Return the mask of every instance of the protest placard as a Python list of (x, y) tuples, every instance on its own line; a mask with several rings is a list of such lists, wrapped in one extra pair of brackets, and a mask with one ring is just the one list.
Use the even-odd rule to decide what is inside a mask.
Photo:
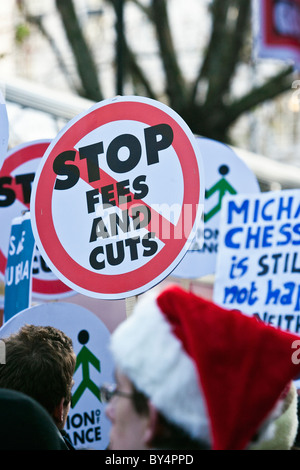
[(0, 339), (15, 333), (26, 324), (41, 326), (52, 326), (61, 330), (72, 339), (74, 351), (76, 355), (76, 369), (74, 375), (74, 385), (72, 389), (72, 404), (68, 416), (65, 429), (72, 443), (76, 449), (82, 449), (103, 450), (107, 448), (109, 441), (110, 422), (105, 415), (105, 405), (100, 401), (99, 386), (105, 383), (112, 383), (114, 363), (108, 347), (110, 334), (103, 322), (95, 315), (85, 308), (75, 304), (60, 302), (49, 302), (23, 310), (14, 316), (0, 328)]
[(101, 102), (72, 120), (51, 143), (42, 160), (33, 186), (31, 203), (33, 232), (40, 252), (53, 272), (64, 282), (78, 292), (93, 297), (108, 299), (124, 298), (136, 295), (159, 283), (174, 269), (189, 248), (203, 211), (204, 187), (201, 155), (194, 136), (184, 121), (170, 108), (154, 100), (134, 96), (130, 97), (119, 97)]
[(253, 17), (254, 55), (259, 58), (269, 58), (281, 60), (289, 63), (294, 62), (296, 68), (300, 69), (300, 4), (299, 0), (254, 0), (253, 5)]
[[(11, 222), (13, 218), (21, 216), (22, 212), (30, 209), (30, 202), (31, 190), (37, 168), (44, 153), (50, 144), (51, 140), (46, 139), (27, 142), (19, 145), (11, 149), (7, 154), (0, 172), (0, 217), (1, 221), (0, 242), (0, 275), (4, 279), (8, 253)], [(34, 298), (57, 299), (66, 296), (73, 295), (73, 291), (53, 274), (42, 258), (36, 247), (33, 261), (32, 294)]]
[(259, 320), (294, 333), (300, 333), (300, 218), (300, 190), (284, 190), (267, 192), (258, 194), (226, 196), (222, 206), (220, 226), (220, 241), (213, 297), (217, 303), (227, 308), (235, 308), (247, 314), (255, 315)]
[(201, 137), (197, 137), (197, 141), (202, 155), (205, 177), (204, 219), (196, 231), (196, 235), (188, 251), (182, 260), (172, 273), (172, 276), (189, 279), (196, 278), (215, 273), (218, 248), (220, 215), (222, 200), (226, 194), (251, 193), (256, 193), (261, 191), (256, 177), (253, 172), (235, 152), (229, 146), (214, 140)]
[(32, 264), (35, 242), (32, 231), (30, 217), (30, 213), (27, 212), (23, 215), (13, 219), (11, 227), (7, 263), (5, 271), (5, 286), (4, 309), (4, 321), (7, 321), (17, 313), (31, 306), (32, 278)]

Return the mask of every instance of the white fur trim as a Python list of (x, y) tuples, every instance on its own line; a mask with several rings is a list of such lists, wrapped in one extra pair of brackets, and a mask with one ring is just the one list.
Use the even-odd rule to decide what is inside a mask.
[(111, 337), (111, 349), (117, 365), (132, 381), (139, 390), (146, 394), (154, 405), (168, 420), (184, 429), (191, 437), (204, 440), (207, 444), (211, 444), (210, 429), (203, 395), (201, 391), (194, 363), (184, 350), (181, 343), (172, 333), (170, 325), (160, 311), (155, 300), (146, 296), (140, 300), (130, 317), (117, 328)]

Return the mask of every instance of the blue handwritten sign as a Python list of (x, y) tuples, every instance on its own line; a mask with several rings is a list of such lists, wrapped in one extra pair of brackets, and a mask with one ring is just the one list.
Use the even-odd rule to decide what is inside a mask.
[(300, 334), (300, 190), (285, 190), (255, 194), (229, 196), (225, 198), (222, 208), (220, 222), (220, 241), (213, 298), (215, 302), (227, 308), (239, 310), (246, 314), (254, 315), (260, 320), (279, 328)]
[(12, 221), (6, 269), (5, 274), (4, 318), (5, 322), (17, 313), (29, 307), (31, 303), (32, 266), (33, 254), (35, 243), (30, 220), (30, 213), (26, 212), (23, 216), (14, 218)]

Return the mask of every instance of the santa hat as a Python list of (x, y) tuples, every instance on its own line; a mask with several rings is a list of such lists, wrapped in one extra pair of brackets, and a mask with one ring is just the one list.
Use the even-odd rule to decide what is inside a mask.
[(280, 415), (280, 405), (284, 402), (291, 380), (300, 375), (300, 364), (292, 360), (295, 345), (294, 341), (299, 341), (300, 336), (276, 329), (236, 310), (227, 310), (177, 286), (170, 286), (156, 296), (154, 291), (140, 299), (131, 315), (116, 329), (111, 338), (111, 349), (117, 365), (131, 380), (139, 390), (149, 397), (154, 406), (170, 421), (186, 431), (191, 437), (205, 442), (214, 450), (237, 450), (246, 448), (260, 429), (271, 428), (265, 425)]

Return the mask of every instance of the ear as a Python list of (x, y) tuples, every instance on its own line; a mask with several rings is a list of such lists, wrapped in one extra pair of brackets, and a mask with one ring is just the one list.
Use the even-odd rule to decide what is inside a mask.
[(65, 400), (63, 397), (62, 399), (58, 405), (54, 408), (53, 415), (54, 420), (57, 426), (58, 427), (62, 426), (64, 422), (64, 404)]
[(149, 402), (149, 412), (147, 425), (144, 434), (144, 443), (149, 447), (151, 447), (155, 441), (165, 433), (165, 430), (163, 425), (162, 425), (159, 412), (157, 410), (151, 402)]

